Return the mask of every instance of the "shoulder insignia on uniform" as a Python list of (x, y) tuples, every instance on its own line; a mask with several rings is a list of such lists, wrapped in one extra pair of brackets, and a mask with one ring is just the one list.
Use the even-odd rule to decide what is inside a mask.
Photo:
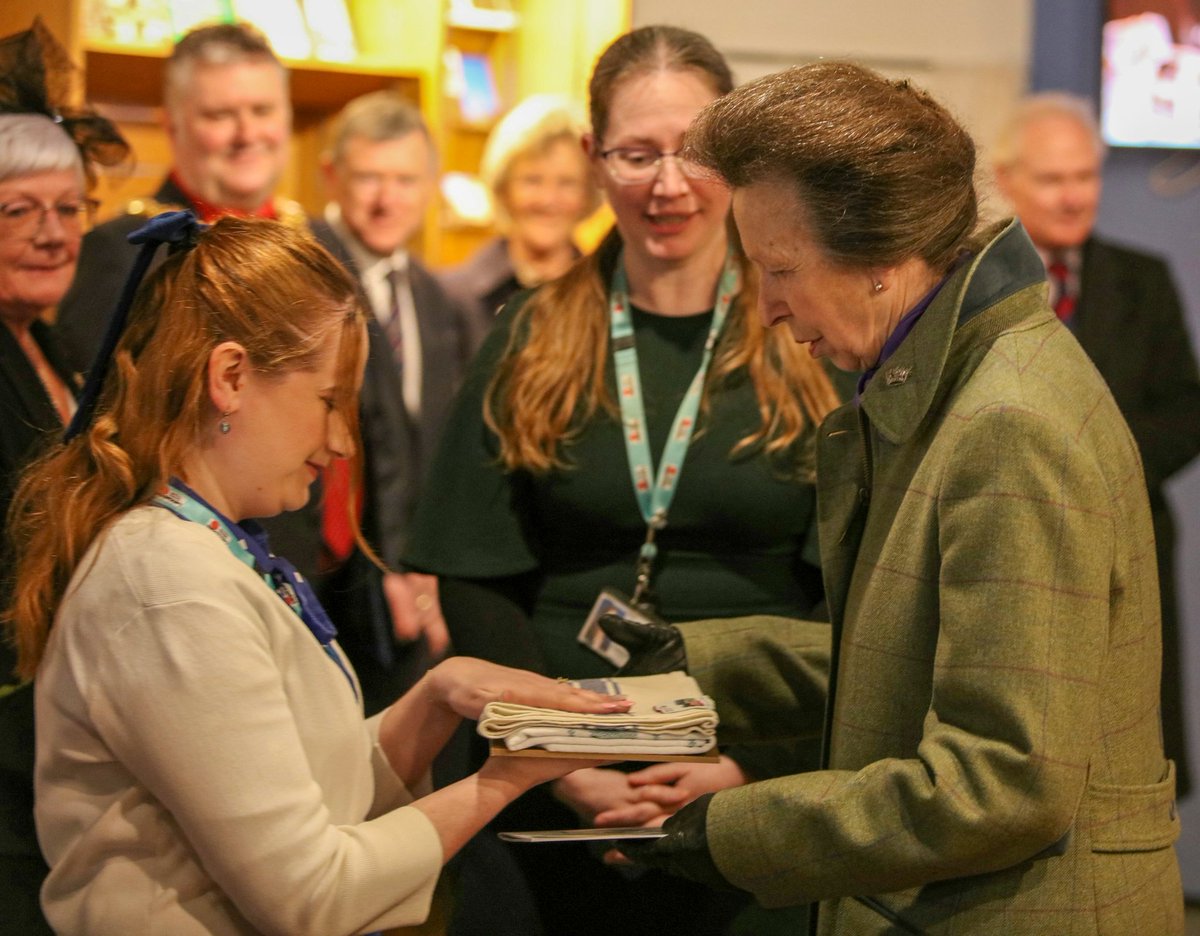
[(276, 197), (273, 202), (277, 219), (288, 226), (297, 227), (308, 227), (308, 217), (304, 209), (298, 202), (288, 199)]
[(183, 205), (161, 202), (152, 197), (143, 197), (133, 199), (126, 203), (123, 210), (125, 214), (140, 217), (152, 217), (167, 211), (174, 211), (184, 209)]

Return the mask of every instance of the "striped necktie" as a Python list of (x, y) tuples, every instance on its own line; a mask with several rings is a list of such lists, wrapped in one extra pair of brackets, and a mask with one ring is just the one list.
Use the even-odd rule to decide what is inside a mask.
[(401, 313), (401, 290), (409, 288), (407, 270), (393, 267), (386, 276), (389, 287), (389, 305), (388, 314), (383, 324), (383, 330), (389, 342), (398, 374), (402, 373), (404, 361), (403, 346), (403, 333)]
[(1059, 319), (1064, 322), (1069, 322), (1074, 314), (1076, 303), (1076, 296), (1073, 290), (1068, 266), (1061, 258), (1057, 258), (1052, 261), (1047, 270), (1053, 290), (1053, 307)]

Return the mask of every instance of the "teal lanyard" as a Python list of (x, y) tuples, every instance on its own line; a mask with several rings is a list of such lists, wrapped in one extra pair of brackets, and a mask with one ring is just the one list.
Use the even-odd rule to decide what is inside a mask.
[(183, 519), (200, 524), (215, 534), (236, 558), (254, 571), (304, 623), (325, 652), (341, 670), (357, 699), (358, 691), (347, 667), (332, 645), (336, 630), (306, 580), (284, 559), (269, 552), (265, 531), (253, 521), (248, 520), (238, 524), (224, 516), (179, 479), (173, 479), (149, 501)]
[(639, 552), (634, 604), (646, 603), (656, 553), (655, 534), (666, 526), (669, 508), (675, 492), (694, 429), (707, 373), (716, 343), (740, 285), (738, 267), (731, 251), (727, 256), (719, 282), (712, 320), (699, 367), (678, 409), (656, 475), (647, 435), (645, 414), (623, 257), (619, 259), (612, 278), (610, 301), (610, 332), (627, 457), (634, 491), (642, 516), (647, 525), (646, 537)]

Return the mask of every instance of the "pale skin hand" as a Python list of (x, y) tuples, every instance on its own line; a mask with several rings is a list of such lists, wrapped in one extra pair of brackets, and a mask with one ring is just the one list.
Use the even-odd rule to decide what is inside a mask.
[(477, 719), (487, 702), (502, 701), (573, 712), (610, 714), (629, 711), (631, 702), (622, 696), (608, 695), (578, 688), (567, 683), (524, 670), (511, 668), (472, 657), (454, 657), (441, 663), (429, 672), (441, 703), (463, 717)]
[(422, 777), (437, 754), (463, 718), (477, 719), (488, 702), (503, 701), (575, 712), (609, 714), (627, 711), (631, 703), (626, 699), (584, 690), (531, 672), (502, 666), (471, 657), (453, 657), (438, 664), (423, 675), (416, 685), (388, 708), (380, 724), (380, 743), (394, 771), (410, 787)]
[[(624, 812), (642, 804), (641, 791), (629, 783), (627, 774), (620, 771), (603, 769), (584, 769), (575, 772), (556, 782), (552, 788), (553, 795), (576, 813), (584, 824), (592, 825), (597, 815), (613, 811)], [(684, 791), (667, 790), (669, 796), (681, 797), (685, 795)]]
[(532, 787), (580, 768), (590, 768), (611, 761), (546, 758), (532, 758), (493, 756), (488, 759), (477, 773), (415, 801), (413, 805), (426, 814), (437, 830), (441, 841), (444, 861), (451, 857), (502, 809)]
[(702, 794), (742, 785), (749, 779), (738, 764), (723, 754), (718, 763), (697, 763), (673, 762), (656, 764), (625, 776), (629, 789), (629, 796), (626, 802), (615, 802), (594, 814), (593, 823), (597, 826), (625, 826), (660, 825), (673, 813)]
[[(431, 763), (463, 717), (477, 719), (486, 703), (500, 700), (577, 712), (609, 714), (629, 710), (629, 701), (585, 690), (526, 671), (518, 670), (467, 657), (454, 657), (435, 666), (386, 711), (380, 726), (379, 742), (393, 769), (410, 789), (428, 770)], [(448, 859), (503, 808), (533, 786), (582, 767), (596, 766), (604, 761), (548, 758), (490, 757), (479, 772), (413, 803), (428, 816), (440, 836), (444, 859)]]
[[(628, 776), (630, 787), (642, 796), (642, 800), (626, 806), (615, 807), (597, 815), (592, 823), (597, 826), (619, 827), (636, 826), (660, 826), (675, 812), (700, 795), (745, 784), (749, 779), (739, 765), (723, 754), (717, 764), (668, 763), (656, 764)], [(616, 848), (606, 850), (602, 859), (606, 864), (627, 865), (632, 862)]]
[(449, 645), (449, 635), (440, 607), (437, 577), (415, 572), (406, 573), (386, 572), (383, 578), (383, 592), (392, 619), (395, 636), (402, 641), (411, 641), (423, 636), (430, 654), (435, 660), (445, 655)]

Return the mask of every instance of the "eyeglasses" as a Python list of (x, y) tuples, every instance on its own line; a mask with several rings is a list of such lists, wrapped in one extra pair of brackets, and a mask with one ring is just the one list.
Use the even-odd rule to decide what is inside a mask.
[(34, 238), (42, 228), (48, 214), (53, 212), (64, 232), (73, 235), (82, 233), (85, 227), (94, 217), (99, 204), (97, 200), (88, 198), (64, 201), (49, 205), (27, 198), (22, 198), (11, 202), (0, 203), (0, 235), (16, 238)]
[(600, 156), (605, 162), (611, 176), (620, 184), (642, 184), (652, 181), (661, 170), (664, 160), (669, 158), (674, 159), (679, 170), (685, 175), (691, 178), (703, 177), (707, 170), (703, 167), (680, 156), (678, 152), (665, 152), (649, 147), (617, 147), (600, 152)]

